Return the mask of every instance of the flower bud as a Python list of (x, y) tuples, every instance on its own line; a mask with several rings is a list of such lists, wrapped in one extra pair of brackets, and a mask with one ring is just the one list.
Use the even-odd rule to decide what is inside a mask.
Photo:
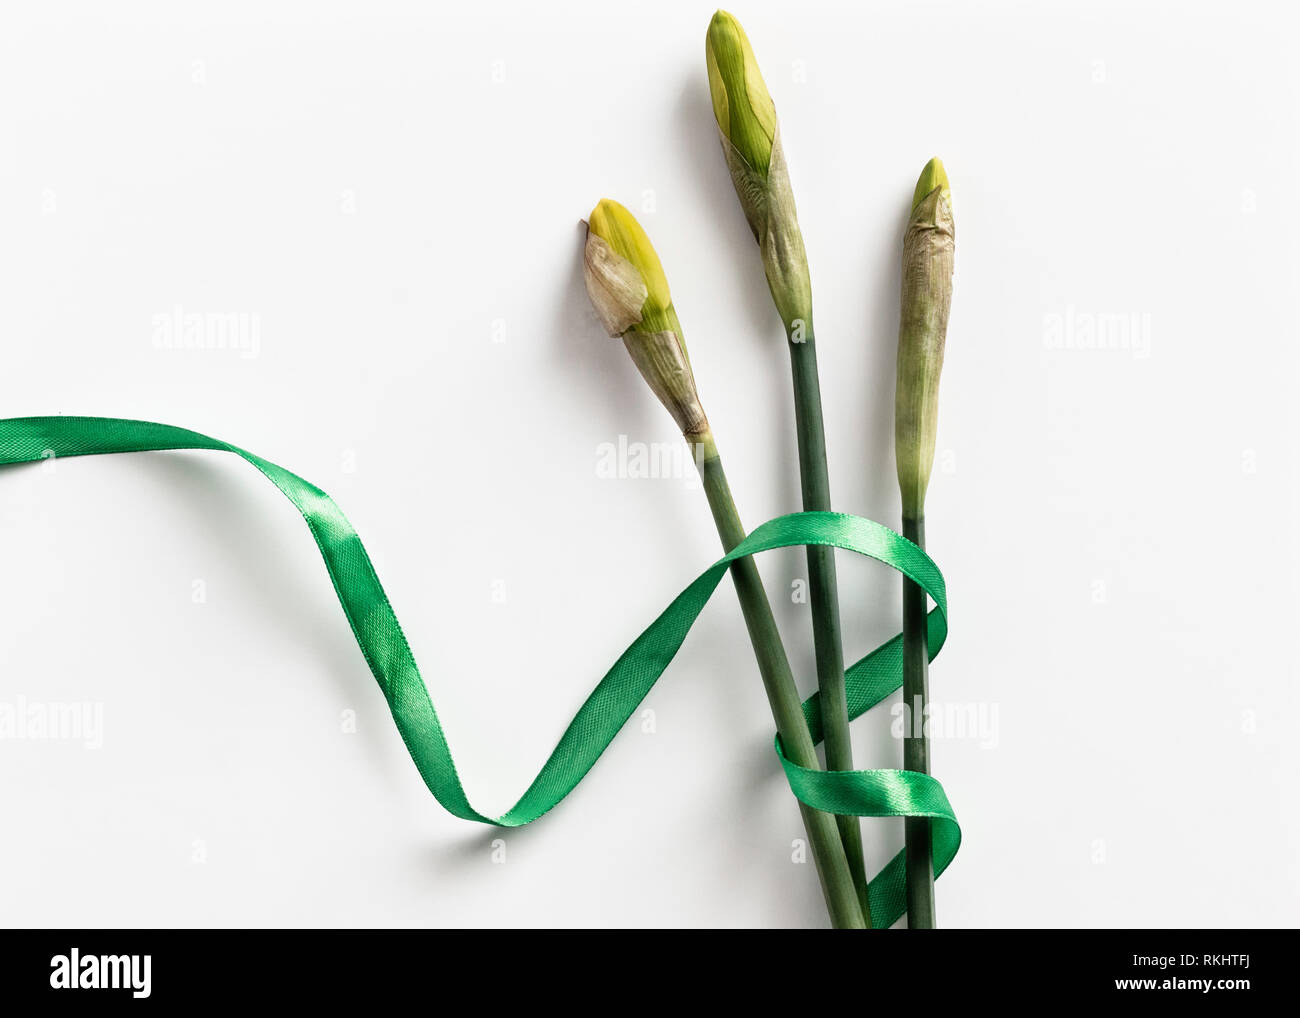
[(618, 203), (604, 198), (590, 214), (584, 260), (586, 289), (599, 318), (611, 336), (621, 337), (640, 373), (680, 427), (685, 437), (695, 445), (710, 438), (708, 422), (702, 407), (663, 268), (645, 232), (630, 212)]
[(919, 177), (913, 194), (912, 208), (914, 212), (924, 199), (937, 189), (941, 190), (943, 196), (951, 207), (951, 198), (948, 178), (942, 162), (937, 157), (930, 160), (923, 169)]
[(811, 287), (805, 251), (787, 171), (774, 106), (743, 28), (733, 16), (720, 10), (713, 17), (706, 35), (706, 63), (714, 112), (724, 156), (745, 216), (758, 243), (772, 296), (788, 332), (807, 332), (811, 324)]
[(706, 60), (709, 85), (718, 128), (749, 166), (764, 177), (768, 172), (776, 130), (775, 108), (760, 71), (750, 43), (739, 22), (727, 12), (717, 10), (710, 24), (706, 37)]
[(951, 301), (955, 233), (949, 182), (941, 162), (936, 157), (927, 164), (919, 178), (904, 239), (896, 400), (896, 462), (905, 518), (918, 519), (924, 516), (925, 496), (933, 464), (937, 430), (938, 394)]
[(599, 317), (611, 336), (622, 336), (631, 331), (643, 333), (672, 332), (680, 338), (680, 330), (665, 273), (657, 254), (639, 223), (625, 207), (609, 199), (602, 199), (590, 214), (584, 260), (584, 272), (588, 292)]

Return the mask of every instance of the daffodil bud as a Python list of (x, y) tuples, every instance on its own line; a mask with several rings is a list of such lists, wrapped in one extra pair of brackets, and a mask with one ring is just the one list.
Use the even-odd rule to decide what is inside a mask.
[(749, 40), (739, 22), (727, 12), (717, 11), (706, 34), (706, 62), (712, 102), (724, 156), (745, 216), (759, 244), (771, 294), (789, 333), (806, 332), (811, 326), (811, 287), (805, 251), (780, 138), (774, 105), (764, 82)]
[(717, 11), (710, 23), (706, 39), (706, 59), (709, 83), (715, 117), (721, 131), (748, 165), (765, 177), (770, 163), (777, 124), (774, 104), (764, 82), (749, 40), (739, 22), (727, 12)]
[(692, 444), (712, 443), (708, 422), (703, 410), (662, 265), (642, 227), (624, 206), (604, 198), (590, 214), (584, 258), (585, 285), (598, 317), (611, 337), (621, 337), (640, 373)]
[(937, 430), (938, 394), (951, 301), (954, 258), (954, 222), (948, 177), (939, 158), (929, 161), (919, 177), (904, 238), (896, 400), (896, 461), (905, 519), (918, 519), (924, 516), (925, 496), (933, 464)]

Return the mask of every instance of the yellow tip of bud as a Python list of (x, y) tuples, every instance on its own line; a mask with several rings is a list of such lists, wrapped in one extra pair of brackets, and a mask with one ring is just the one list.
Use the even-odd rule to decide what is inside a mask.
[(719, 129), (754, 170), (765, 175), (769, 167), (776, 128), (775, 107), (761, 75), (757, 60), (744, 30), (735, 17), (719, 9), (712, 18), (706, 36), (706, 60), (712, 103)]
[(935, 157), (926, 164), (921, 173), (914, 192), (912, 207), (913, 211), (919, 206), (923, 199), (937, 188), (941, 189), (950, 201), (950, 185), (945, 169), (940, 159)]
[(651, 331), (658, 331), (665, 327), (661, 322), (662, 317), (666, 316), (671, 305), (669, 286), (660, 260), (643, 228), (627, 209), (611, 199), (602, 199), (593, 210), (588, 221), (588, 231), (604, 240), (614, 252), (633, 266), (640, 274), (647, 293), (641, 313), (643, 324)]

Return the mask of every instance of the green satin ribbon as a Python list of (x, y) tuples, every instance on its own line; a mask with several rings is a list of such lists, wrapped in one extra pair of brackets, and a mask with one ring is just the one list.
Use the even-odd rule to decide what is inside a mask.
[[(829, 512), (803, 512), (776, 518), (755, 529), (743, 542), (697, 577), (624, 652), (582, 705), (534, 781), (510, 810), (496, 819), (476, 812), (465, 794), (439, 720), (406, 639), (359, 536), (331, 498), (319, 488), (275, 464), (220, 440), (168, 425), (109, 418), (41, 417), (0, 420), (0, 466), (74, 456), (167, 450), (207, 450), (233, 453), (257, 468), (297, 507), (316, 541), (353, 634), (390, 707), (395, 723), (419, 772), (439, 804), (459, 818), (512, 828), (536, 820), (563, 800), (592, 767), (665, 670), (731, 563), (745, 556), (782, 547), (821, 544), (869, 556), (901, 572), (926, 590), (936, 605), (928, 617), (928, 652), (933, 659), (947, 637), (946, 596), (942, 574), (923, 550), (890, 529), (861, 517)], [(794, 795), (812, 807), (836, 814), (882, 817), (926, 816), (932, 819), (935, 876), (951, 862), (960, 844), (960, 829), (940, 783), (928, 775), (899, 770), (827, 771), (805, 769), (786, 759), (778, 737), (775, 747)], [(850, 717), (856, 718), (901, 687), (901, 634), (849, 667), (846, 674)], [(905, 911), (904, 855), (900, 851), (870, 884), (871, 911), (876, 928), (890, 927)], [(815, 742), (823, 738), (816, 694), (802, 705)]]

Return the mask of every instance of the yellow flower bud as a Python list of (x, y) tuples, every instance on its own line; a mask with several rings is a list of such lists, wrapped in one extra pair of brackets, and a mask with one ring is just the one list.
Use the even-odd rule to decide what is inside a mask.
[(595, 237), (604, 242), (612, 253), (636, 270), (646, 291), (635, 323), (644, 331), (661, 331), (669, 327), (668, 314), (672, 302), (667, 280), (658, 256), (641, 226), (628, 210), (620, 204), (608, 199), (602, 199), (592, 211), (588, 221), (589, 237)]
[(782, 147), (774, 105), (762, 78), (755, 55), (739, 22), (729, 13), (717, 11), (706, 33), (706, 63), (713, 106), (723, 153), (745, 216), (757, 241), (772, 297), (789, 335), (803, 337), (811, 334), (811, 287), (805, 251)]
[(715, 14), (709, 26), (706, 38), (706, 62), (713, 107), (719, 129), (750, 167), (764, 177), (768, 172), (776, 130), (776, 116), (774, 104), (764, 82), (750, 43), (740, 23), (729, 13), (719, 10)]
[(588, 293), (597, 314), (610, 335), (621, 337), (640, 373), (676, 421), (686, 438), (695, 445), (713, 442), (703, 410), (662, 265), (645, 232), (630, 212), (618, 203), (605, 199), (590, 214), (583, 269)]

